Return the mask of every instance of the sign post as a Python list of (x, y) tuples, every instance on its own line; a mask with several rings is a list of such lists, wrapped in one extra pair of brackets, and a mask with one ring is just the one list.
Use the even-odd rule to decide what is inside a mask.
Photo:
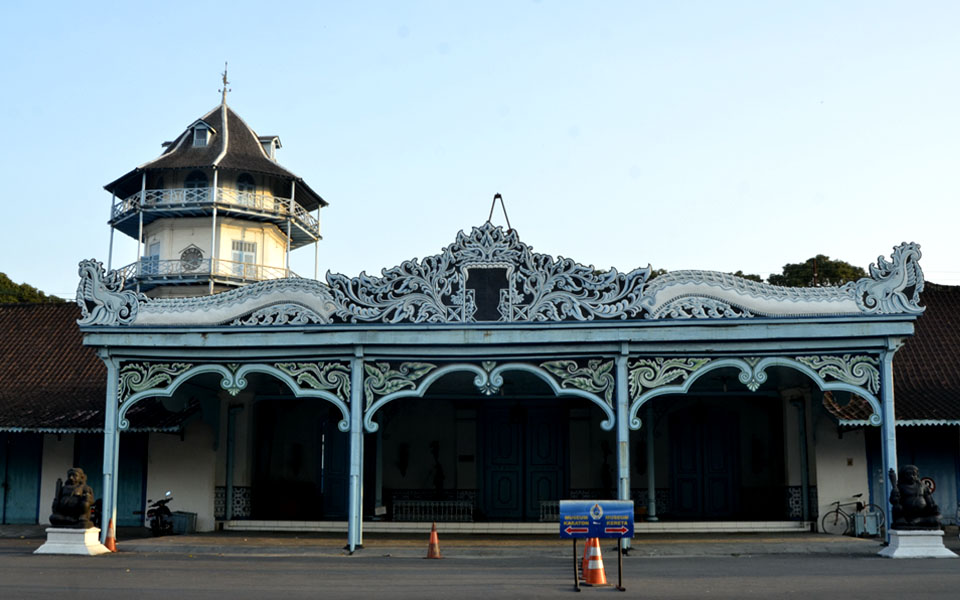
[(616, 538), (618, 553), (618, 590), (625, 591), (622, 582), (622, 539), (632, 537), (634, 532), (634, 501), (592, 500), (560, 500), (559, 506), (560, 539), (572, 539), (575, 577), (575, 589), (580, 592), (580, 579), (577, 571), (576, 540), (580, 538)]

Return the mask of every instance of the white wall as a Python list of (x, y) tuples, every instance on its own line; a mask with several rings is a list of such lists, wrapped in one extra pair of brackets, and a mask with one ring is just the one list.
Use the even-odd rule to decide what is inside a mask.
[(815, 424), (816, 483), (820, 518), (832, 508), (831, 504), (836, 501), (850, 501), (853, 495), (859, 493), (868, 494), (868, 480), (865, 437), (862, 430), (846, 431), (839, 435), (836, 423), (821, 410), (818, 415)]
[[(232, 260), (232, 241), (239, 240), (257, 243), (256, 263), (278, 268), (284, 268), (286, 259), (286, 234), (273, 224), (222, 217), (217, 219), (216, 244), (219, 259), (228, 261)], [(211, 227), (212, 223), (210, 218), (167, 218), (158, 220), (145, 227), (144, 232), (145, 243), (142, 250), (145, 256), (153, 242), (160, 242), (160, 260), (179, 260), (182, 252), (192, 244), (202, 251), (204, 260), (211, 258)]]
[(38, 520), (39, 524), (48, 524), (55, 492), (57, 478), (65, 479), (67, 470), (73, 467), (74, 443), (74, 436), (70, 434), (61, 435), (59, 440), (57, 434), (44, 434), (43, 441), (39, 509)]
[(199, 420), (187, 425), (183, 440), (179, 435), (150, 433), (148, 445), (147, 498), (155, 500), (163, 496), (167, 490), (171, 490), (174, 499), (169, 506), (171, 510), (197, 513), (197, 531), (212, 531), (215, 527), (214, 511), (215, 469), (216, 456), (213, 447), (213, 433), (209, 426)]

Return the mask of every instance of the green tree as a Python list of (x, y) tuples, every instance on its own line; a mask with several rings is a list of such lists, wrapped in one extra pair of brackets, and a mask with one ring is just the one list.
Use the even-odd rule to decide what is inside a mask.
[(60, 303), (65, 301), (55, 296), (50, 296), (26, 283), (20, 284), (14, 283), (5, 273), (0, 273), (0, 303)]
[(760, 275), (753, 274), (749, 274), (745, 273), (739, 270), (732, 274), (732, 275), (748, 280), (759, 282), (763, 281)]
[(769, 284), (792, 287), (840, 286), (847, 282), (866, 277), (866, 272), (861, 268), (840, 260), (831, 260), (828, 256), (820, 254), (801, 263), (785, 264), (781, 274), (771, 274), (768, 280)]

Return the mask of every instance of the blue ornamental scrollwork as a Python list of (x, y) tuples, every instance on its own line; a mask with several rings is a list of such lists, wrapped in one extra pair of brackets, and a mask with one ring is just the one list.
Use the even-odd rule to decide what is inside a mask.
[(690, 296), (678, 299), (663, 307), (659, 311), (648, 313), (648, 318), (699, 319), (709, 318), (713, 319), (720, 318), (749, 318), (755, 315), (748, 310), (732, 304), (707, 297)]
[(79, 262), (78, 273), (81, 279), (77, 289), (76, 302), (81, 310), (81, 318), (77, 321), (79, 325), (128, 325), (136, 319), (140, 302), (147, 299), (144, 295), (123, 289), (124, 281), (117, 271), (106, 272), (101, 262), (90, 259)]
[(638, 397), (645, 389), (649, 390), (666, 385), (677, 380), (684, 381), (693, 373), (710, 362), (711, 358), (669, 358), (658, 357), (654, 358), (640, 358), (633, 362), (628, 364), (628, 384), (631, 397)]
[(557, 378), (562, 388), (573, 388), (599, 395), (608, 406), (613, 406), (613, 396), (615, 388), (615, 378), (613, 372), (615, 364), (613, 360), (589, 359), (585, 367), (573, 360), (562, 360), (543, 362), (540, 366)]
[(312, 363), (276, 363), (274, 367), (293, 378), (296, 383), (302, 387), (317, 390), (330, 391), (346, 404), (350, 402), (351, 377), (350, 368), (347, 364), (338, 362)]
[(123, 404), (131, 395), (148, 390), (160, 390), (169, 386), (178, 377), (194, 366), (190, 363), (160, 363), (130, 362), (122, 365), (119, 371), (119, 391), (118, 395), (119, 403)]
[(329, 323), (329, 319), (302, 305), (293, 303), (283, 303), (262, 308), (242, 317), (232, 320), (231, 325), (285, 325), (318, 324)]
[(830, 355), (820, 356), (798, 356), (796, 360), (810, 367), (824, 380), (833, 379), (865, 388), (872, 394), (878, 394), (880, 387), (879, 359), (868, 355), (857, 355), (845, 354), (841, 356)]
[(516, 300), (511, 320), (524, 321), (562, 321), (567, 320), (588, 321), (596, 319), (620, 319), (635, 318), (643, 312), (641, 304), (642, 288), (651, 271), (650, 267), (635, 270), (630, 273), (621, 273), (614, 269), (599, 272), (594, 269), (562, 257), (555, 259), (547, 255), (533, 253), (527, 250), (518, 269), (519, 292), (512, 300)]
[(373, 403), (376, 396), (385, 396), (404, 389), (416, 389), (418, 381), (437, 368), (434, 364), (418, 362), (403, 362), (396, 368), (392, 368), (391, 363), (380, 362), (376, 363), (363, 363), (365, 375), (363, 384), (366, 404), (365, 408), (369, 408)]
[(767, 370), (771, 368), (788, 368), (800, 371), (810, 377), (823, 392), (844, 391), (862, 399), (872, 410), (868, 422), (873, 425), (881, 424), (880, 405), (876, 395), (880, 392), (879, 361), (872, 355), (847, 355), (785, 356), (757, 356), (702, 358), (669, 358), (659, 357), (641, 358), (628, 364), (628, 378), (631, 407), (629, 413), (629, 426), (637, 430), (642, 424), (637, 417), (640, 407), (653, 398), (667, 394), (686, 394), (696, 380), (712, 370), (732, 368), (739, 370), (737, 380), (753, 393), (768, 380)]
[(517, 233), (487, 223), (468, 234), (459, 231), (456, 242), (446, 248), (442, 254), (405, 262), (375, 277), (362, 273), (359, 277), (351, 278), (338, 274), (327, 274), (338, 318), (347, 322), (401, 322), (430, 323), (475, 322), (476, 304), (473, 290), (466, 289), (464, 274), (467, 268), (502, 268), (509, 273), (497, 307), (500, 321), (549, 321), (635, 318), (644, 310), (640, 305), (642, 287), (650, 272), (649, 267), (623, 274), (614, 269), (601, 272), (568, 259), (535, 253), (518, 239)]
[(502, 375), (498, 373), (494, 374), (493, 372), (497, 365), (496, 361), (482, 361), (481, 365), (486, 377), (477, 376), (474, 380), (474, 384), (480, 393), (489, 396), (496, 394), (500, 389), (504, 383)]

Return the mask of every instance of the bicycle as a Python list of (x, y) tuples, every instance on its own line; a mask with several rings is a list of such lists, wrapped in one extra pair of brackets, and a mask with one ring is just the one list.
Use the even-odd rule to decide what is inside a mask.
[[(877, 526), (877, 534), (882, 535), (885, 522), (884, 510), (872, 503), (863, 503), (860, 499), (864, 494), (860, 493), (853, 496), (856, 500), (851, 502), (844, 502), (836, 501), (832, 503), (834, 508), (826, 513), (821, 520), (821, 532), (836, 535), (852, 534), (854, 519), (859, 518), (864, 519), (860, 522), (864, 524), (875, 519)], [(856, 506), (855, 513), (846, 512), (843, 507)]]

